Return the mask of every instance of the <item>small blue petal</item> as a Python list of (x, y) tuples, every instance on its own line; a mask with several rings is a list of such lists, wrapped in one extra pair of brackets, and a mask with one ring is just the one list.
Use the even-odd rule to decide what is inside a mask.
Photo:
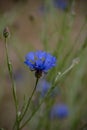
[(43, 59), (45, 57), (46, 53), (47, 52), (41, 51), (40, 50), (36, 52), (35, 55), (38, 59)]
[(35, 69), (33, 65), (28, 61), (26, 60), (24, 63), (31, 69), (29, 70), (34, 70)]
[(34, 61), (34, 57), (35, 59), (34, 54), (35, 53), (31, 52), (27, 54), (25, 58), (25, 59), (30, 61)]
[(38, 60), (34, 63), (36, 63), (36, 67), (34, 68), (38, 69), (43, 70), (43, 66), (44, 68), (43, 63), (41, 60)]

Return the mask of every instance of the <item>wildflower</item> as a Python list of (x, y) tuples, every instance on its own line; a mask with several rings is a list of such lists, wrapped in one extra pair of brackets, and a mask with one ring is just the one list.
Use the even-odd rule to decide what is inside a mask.
[(56, 119), (54, 118), (63, 119), (67, 117), (68, 117), (69, 112), (68, 107), (67, 105), (63, 104), (55, 104), (51, 109), (51, 111), (50, 115), (51, 119)]
[(65, 10), (67, 7), (67, 2), (64, 0), (53, 0), (53, 4), (55, 8), (59, 8), (63, 10)]
[(45, 79), (41, 79), (38, 84), (37, 87), (37, 92), (40, 92), (41, 96), (42, 97), (46, 96), (45, 95), (48, 91), (50, 87), (50, 85)]
[(39, 51), (41, 50), (34, 52), (30, 52), (25, 56), (25, 60), (24, 63), (29, 67), (31, 71), (35, 71), (35, 75), (38, 79), (39, 78), (42, 76), (42, 73), (47, 73), (50, 69), (56, 65), (56, 58), (49, 53), (48, 53), (44, 51)]
[[(46, 79), (41, 79), (38, 84), (37, 87), (36, 91), (40, 93), (41, 97), (44, 97), (47, 93), (50, 88), (51, 88), (51, 83), (47, 82)], [(56, 88), (51, 92), (50, 96), (53, 97), (57, 95), (58, 93), (58, 88)]]

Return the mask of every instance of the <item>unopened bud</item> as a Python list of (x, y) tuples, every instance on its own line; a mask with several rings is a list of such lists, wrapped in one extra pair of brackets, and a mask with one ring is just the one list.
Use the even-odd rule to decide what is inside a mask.
[(78, 57), (74, 59), (73, 59), (72, 63), (73, 61), (73, 64), (78, 64), (80, 62), (80, 58)]
[(10, 32), (8, 27), (4, 28), (3, 32), (3, 36), (6, 38), (10, 36)]

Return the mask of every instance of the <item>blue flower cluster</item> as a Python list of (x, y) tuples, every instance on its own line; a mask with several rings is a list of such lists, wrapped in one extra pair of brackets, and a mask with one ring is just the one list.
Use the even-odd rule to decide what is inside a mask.
[(24, 63), (31, 69), (29, 70), (35, 71), (35, 76), (38, 78), (40, 78), (42, 74), (42, 72), (47, 73), (50, 69), (56, 65), (56, 58), (49, 53), (48, 53), (44, 51), (39, 51), (41, 50), (34, 52), (30, 52), (25, 56), (25, 60)]
[(50, 114), (50, 118), (53, 119), (58, 119), (56, 118), (60, 119), (63, 119), (67, 117), (68, 117), (69, 113), (69, 110), (67, 105), (63, 104), (55, 104), (52, 108)]

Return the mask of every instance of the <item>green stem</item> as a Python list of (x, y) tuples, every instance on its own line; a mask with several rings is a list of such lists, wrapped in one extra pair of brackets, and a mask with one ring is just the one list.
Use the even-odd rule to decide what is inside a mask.
[(35, 114), (39, 109), (43, 103), (47, 98), (51, 90), (50, 88), (50, 90), (44, 98), (43, 100), (42, 98), (42, 100), (37, 108), (33, 111), (31, 115), (20, 128), (20, 130), (30, 121)]
[(35, 86), (32, 92), (31, 96), (28, 101), (27, 105), (24, 112), (21, 117), (20, 120), (21, 121), (24, 117), (29, 107), (33, 96), (36, 89), (37, 85), (39, 79), (37, 77), (36, 81)]
[(8, 69), (10, 77), (12, 83), (12, 87), (13, 97), (15, 105), (16, 113), (16, 118), (17, 130), (19, 130), (19, 126), (18, 115), (18, 103), (16, 93), (16, 89), (14, 80), (13, 75), (12, 69), (12, 65), (9, 59), (8, 51), (7, 42), (7, 38), (5, 38), (5, 44), (6, 56)]
[(43, 103), (47, 98), (50, 94), (54, 88), (54, 84), (50, 90), (49, 90), (47, 94), (44, 98), (44, 100), (43, 98), (39, 105), (36, 109), (36, 110), (33, 111), (31, 115), (20, 128), (20, 130), (30, 121), (35, 114), (39, 109)]
[(16, 89), (13, 77), (12, 66), (12, 65), (9, 59), (8, 52), (7, 43), (7, 39), (5, 37), (5, 46), (6, 52), (7, 64), (10, 77), (12, 84), (13, 96), (15, 104), (16, 109), (17, 111), (18, 106), (16, 93)]

